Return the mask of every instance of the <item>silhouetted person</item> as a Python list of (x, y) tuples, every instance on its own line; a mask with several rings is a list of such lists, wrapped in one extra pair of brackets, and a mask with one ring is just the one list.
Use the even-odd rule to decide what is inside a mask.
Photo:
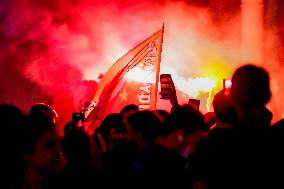
[(269, 179), (268, 180), (269, 170), (269, 132), (270, 122), (272, 118), (272, 114), (265, 106), (271, 97), (269, 76), (266, 70), (257, 66), (249, 64), (239, 67), (234, 73), (232, 77), (232, 84), (228, 99), (225, 99), (224, 94), (221, 93), (216, 96), (215, 107), (217, 118), (223, 122), (232, 124), (232, 127), (219, 127), (219, 129), (213, 129), (209, 134), (207, 139), (200, 142), (195, 155), (194, 170), (194, 174), (198, 180), (205, 183), (208, 189), (213, 188), (251, 188), (268, 187)]
[(182, 188), (188, 188), (190, 181), (186, 172), (186, 159), (187, 153), (184, 158), (184, 151), (186, 147), (190, 147), (192, 151), (195, 144), (201, 136), (201, 129), (204, 123), (202, 114), (188, 105), (183, 105), (185, 106), (176, 107), (166, 119), (161, 128), (160, 133), (155, 140), (154, 144), (147, 149), (139, 159), (139, 163), (134, 169), (132, 173), (136, 178), (140, 186), (147, 187), (154, 187), (165, 188), (169, 187)]
[(0, 107), (0, 113), (1, 143), (1, 179), (0, 188), (17, 189), (22, 188), (22, 184), (24, 176), (24, 172), (23, 149), (23, 144), (22, 146), (24, 140), (23, 136), (23, 132), (26, 126), (26, 119), (22, 111), (13, 105), (9, 105), (3, 104)]
[(36, 119), (34, 118), (39, 119), (47, 117), (51, 119), (55, 124), (58, 117), (58, 115), (54, 108), (53, 109), (50, 105), (43, 103), (38, 103), (34, 105), (33, 105), (30, 110), (28, 114), (29, 117), (34, 117), (32, 118)]
[[(134, 113), (138, 111), (139, 111), (139, 107), (137, 105), (133, 104), (130, 104), (125, 106), (121, 109), (120, 113), (124, 116), (125, 114), (129, 114)], [(127, 118), (127, 115), (126, 116)]]
[(132, 140), (137, 144), (138, 150), (141, 153), (143, 153), (148, 144), (152, 144), (157, 137), (160, 133), (161, 129), (161, 123), (162, 121), (155, 113), (148, 110), (145, 110), (134, 113), (127, 118), (127, 123), (133, 131), (133, 136)]
[(104, 119), (100, 125), (96, 130), (93, 135), (94, 139), (98, 145), (103, 154), (111, 150), (118, 139), (123, 138), (126, 133), (127, 132), (124, 124), (122, 115), (118, 113), (112, 113), (108, 115), (104, 118)]
[(123, 122), (126, 123), (126, 120), (128, 116), (134, 113), (139, 111), (139, 107), (137, 105), (133, 104), (129, 104), (125, 106), (121, 109), (120, 113), (123, 117)]
[(133, 161), (139, 154), (143, 153), (145, 149), (149, 144), (153, 142), (158, 133), (161, 126), (161, 121), (156, 114), (147, 110), (142, 111), (138, 111), (129, 115), (127, 118), (127, 124), (128, 128), (127, 132), (130, 131), (131, 135), (129, 133), (127, 137), (119, 139), (113, 149), (110, 152), (108, 158), (108, 174), (114, 182), (119, 183), (121, 187), (127, 187), (125, 186), (130, 183), (126, 180), (128, 177), (129, 169)]
[(171, 114), (167, 111), (162, 109), (158, 109), (154, 111), (157, 112), (160, 117), (161, 117), (163, 123), (164, 120), (166, 120), (166, 118)]
[(238, 121), (238, 125), (247, 129), (254, 128), (252, 129), (266, 128), (270, 127), (272, 116), (272, 114), (265, 106), (269, 101), (271, 97), (270, 84), (270, 80), (269, 75), (266, 70), (260, 67), (250, 64), (239, 67), (234, 73), (232, 77), (232, 84), (229, 97), (236, 112)]
[(224, 128), (224, 129), (228, 128), (228, 129), (233, 127), (233, 126), (236, 122), (237, 116), (236, 118), (236, 113), (234, 109), (229, 100), (229, 98), (227, 94), (226, 96), (226, 91), (224, 89), (220, 91), (214, 96), (213, 103), (213, 107), (215, 115), (216, 122), (211, 128), (211, 129)]
[(70, 121), (65, 124), (63, 129), (64, 135), (70, 130), (72, 129), (72, 121)]
[(63, 154), (67, 162), (67, 166), (57, 179), (53, 187), (51, 188), (84, 188), (82, 189), (91, 188), (99, 188), (103, 177), (98, 171), (94, 163), (91, 150), (92, 148), (90, 139), (87, 133), (83, 129), (77, 128), (71, 128), (64, 136), (62, 142), (62, 146)]
[(49, 117), (32, 114), (29, 114), (28, 118), (29, 120), (28, 124), (29, 124), (23, 133), (25, 137), (24, 144), (24, 156), (26, 164), (25, 169), (25, 177), (23, 185), (23, 188), (45, 188), (49, 186), (49, 183), (58, 172), (60, 172), (64, 165), (60, 145), (60, 139), (55, 126), (54, 122)]

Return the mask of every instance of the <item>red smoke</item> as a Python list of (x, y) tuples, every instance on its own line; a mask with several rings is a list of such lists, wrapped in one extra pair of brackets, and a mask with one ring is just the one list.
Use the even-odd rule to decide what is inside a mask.
[(71, 118), (71, 112), (80, 110), (86, 100), (91, 97), (96, 85), (94, 81), (81, 81), (85, 80), (94, 80), (122, 55), (156, 31), (165, 23), (165, 31), (161, 66), (173, 67), (182, 77), (208, 77), (212, 76), (219, 80), (219, 88), (223, 78), (228, 78), (241, 60), (240, 55), (240, 29), (239, 13), (240, 9), (239, 1), (233, 1), (227, 10), (221, 7), (211, 10), (206, 1), (158, 0), (148, 0), (144, 1), (130, 0), (49, 0), (42, 1), (33, 0), (11, 0), (0, 3), (0, 80), (0, 103), (8, 102), (16, 104), (26, 112), (34, 102), (43, 101), (53, 105), (61, 117), (61, 125)]

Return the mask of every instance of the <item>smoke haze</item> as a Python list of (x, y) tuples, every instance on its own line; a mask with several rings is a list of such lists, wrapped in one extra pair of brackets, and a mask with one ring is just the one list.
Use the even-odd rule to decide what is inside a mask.
[(31, 105), (36, 102), (42, 101), (53, 105), (60, 115), (66, 114), (62, 122), (66, 122), (71, 116), (71, 111), (79, 111), (85, 100), (91, 98), (96, 86), (95, 80), (103, 73), (120, 57), (147, 37), (159, 29), (165, 23), (165, 28), (161, 67), (163, 72), (163, 66), (173, 68), (182, 77), (210, 77), (216, 79), (219, 89), (223, 78), (228, 78), (241, 60), (240, 47), (240, 30), (235, 28), (240, 28), (239, 6), (229, 14), (223, 14), (221, 20), (216, 19), (208, 7), (188, 1), (158, 0), (148, 0), (144, 1), (132, 0), (49, 0), (40, 1), (36, 0), (0, 0), (0, 80), (0, 103), (7, 102), (15, 104), (25, 111), (28, 111)]

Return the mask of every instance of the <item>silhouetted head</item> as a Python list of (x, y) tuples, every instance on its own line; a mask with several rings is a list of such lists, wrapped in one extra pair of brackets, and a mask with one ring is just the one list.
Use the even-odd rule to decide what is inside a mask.
[(151, 111), (147, 110), (142, 110), (144, 111), (139, 111), (130, 115), (127, 119), (128, 139), (128, 141), (134, 144), (134, 148), (139, 151), (137, 152), (143, 153), (145, 149), (148, 145), (153, 143), (154, 141), (158, 136), (160, 132), (161, 126), (161, 121), (162, 121), (159, 116), (155, 113)]
[(152, 142), (158, 135), (160, 131), (161, 127), (161, 121), (159, 117), (153, 112), (148, 110), (145, 110), (134, 113), (127, 118), (127, 122), (130, 126), (134, 133), (134, 136), (139, 133), (140, 134), (149, 142)]
[(137, 105), (133, 104), (128, 104), (130, 105), (126, 105), (125, 108), (124, 106), (120, 112), (122, 114), (124, 114), (128, 112), (135, 112), (139, 111), (139, 107)]
[(61, 158), (60, 138), (57, 131), (54, 121), (55, 112), (47, 105), (43, 104), (35, 104), (31, 109), (28, 115), (28, 126), (23, 134), (25, 137), (24, 146), (25, 144), (25, 159), (29, 167), (33, 167), (33, 169), (38, 170), (42, 173), (47, 174), (45, 173), (56, 172), (58, 167), (59, 167), (62, 159)]
[(120, 112), (123, 117), (123, 122), (126, 124), (127, 121), (126, 120), (128, 116), (134, 113), (139, 111), (139, 107), (137, 105), (133, 104), (128, 104), (130, 105), (126, 105), (125, 108), (124, 106)]
[(90, 160), (91, 156), (91, 144), (90, 139), (86, 132), (83, 130), (79, 128), (74, 128), (70, 130), (64, 135), (62, 142), (62, 148), (64, 157), (69, 161), (73, 162), (84, 163), (81, 161), (85, 161)]
[(232, 123), (232, 121), (234, 121), (236, 115), (233, 107), (229, 101), (229, 99), (227, 95), (225, 94), (225, 90), (221, 90), (221, 91), (217, 93), (214, 97), (213, 102), (213, 106), (216, 119), (221, 122), (225, 122)]
[(166, 135), (171, 133), (177, 129), (181, 129), (184, 130), (185, 134), (191, 134), (197, 130), (198, 129), (203, 129), (204, 126), (205, 128), (204, 118), (202, 114), (200, 112), (189, 105), (183, 105), (183, 106), (175, 108), (167, 118), (164, 123), (162, 127), (162, 134)]
[(2, 160), (1, 169), (2, 177), (0, 187), (3, 188), (21, 188), (23, 176), (24, 176), (23, 146), (24, 138), (23, 132), (26, 127), (26, 118), (24, 114), (18, 108), (13, 105), (1, 104), (0, 107), (0, 117), (1, 123), (0, 121), (1, 135), (1, 162)]
[(30, 110), (28, 115), (29, 117), (33, 117), (33, 119), (40, 119), (44, 117), (48, 117), (49, 118), (55, 123), (58, 117), (58, 115), (54, 108), (53, 109), (50, 105), (43, 103), (38, 103), (34, 105), (33, 105)]
[(155, 110), (155, 112), (161, 117), (162, 121), (162, 122), (171, 114), (167, 111), (162, 109)]
[(263, 68), (250, 64), (242, 66), (235, 71), (232, 77), (232, 84), (230, 94), (230, 98), (234, 104), (240, 105), (244, 107), (251, 108), (259, 107), (262, 106), (266, 105), (269, 101), (271, 96), (270, 85), (270, 80), (268, 72)]
[[(11, 140), (12, 143), (8, 143), (11, 144), (14, 142), (19, 142), (21, 141), (14, 140), (13, 137), (16, 137), (17, 140), (19, 136), (21, 138), (22, 133), (21, 132), (26, 126), (26, 119), (25, 115), (21, 112), (21, 110), (16, 107), (17, 106), (7, 104), (4, 104), (0, 105), (0, 118), (1, 122), (0, 123), (1, 127), (1, 131), (2, 135), (1, 137), (2, 139), (7, 137), (7, 139)], [(13, 150), (13, 148), (10, 149)]]
[(63, 131), (64, 131), (64, 135), (70, 130), (72, 129), (72, 121), (67, 122), (64, 126)]
[(119, 133), (126, 133), (126, 129), (124, 124), (122, 115), (119, 113), (112, 113), (108, 115), (107, 115), (102, 122), (98, 128), (98, 132), (100, 132), (106, 142), (112, 142), (112, 141), (117, 139)]

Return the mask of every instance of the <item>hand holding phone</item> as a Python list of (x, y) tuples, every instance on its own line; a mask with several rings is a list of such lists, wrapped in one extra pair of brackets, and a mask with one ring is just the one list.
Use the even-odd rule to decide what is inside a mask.
[(164, 99), (169, 99), (172, 106), (178, 105), (177, 97), (176, 92), (175, 86), (170, 74), (162, 74), (160, 75), (161, 91), (161, 98)]

